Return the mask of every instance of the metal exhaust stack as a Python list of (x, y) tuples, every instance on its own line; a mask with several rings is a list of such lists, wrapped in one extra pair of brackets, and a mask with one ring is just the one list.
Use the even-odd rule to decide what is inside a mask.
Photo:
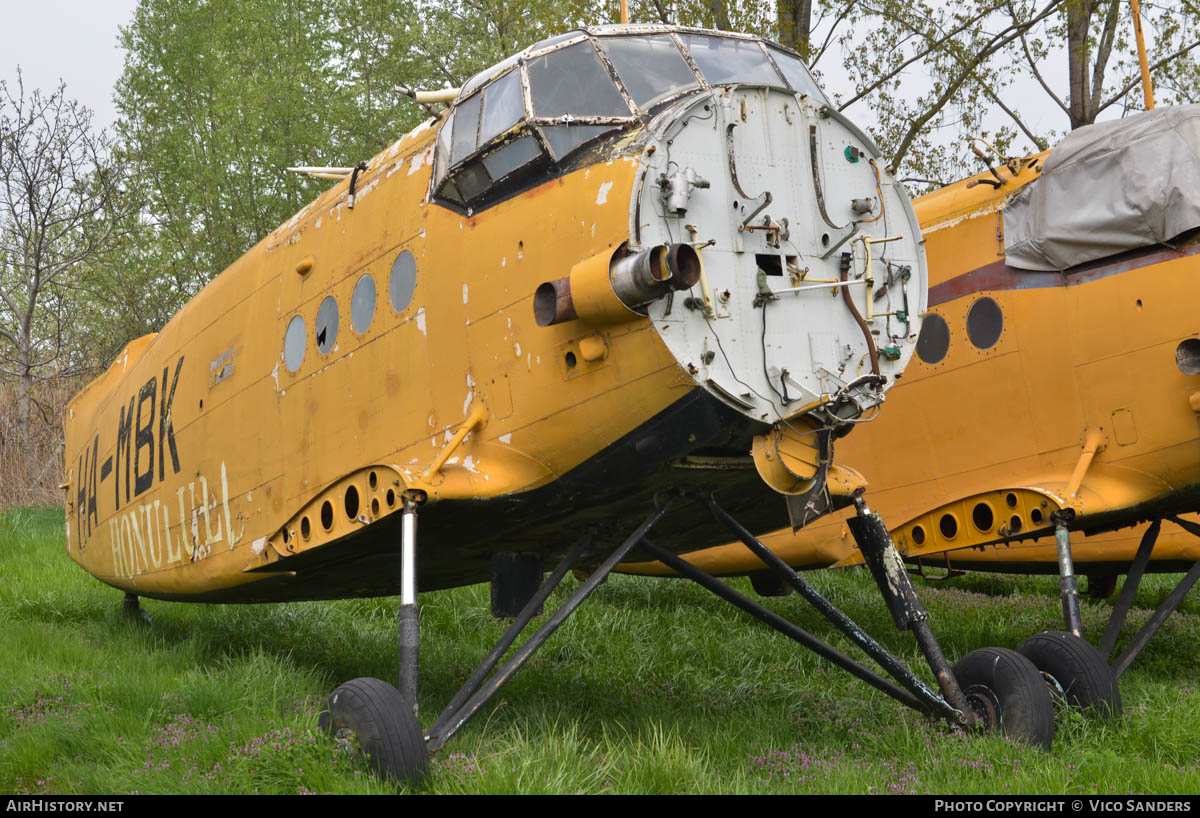
[(533, 309), (537, 325), (544, 327), (576, 319), (601, 324), (626, 322), (646, 316), (639, 308), (666, 295), (672, 290), (688, 290), (700, 280), (702, 259), (690, 244), (678, 244), (658, 245), (634, 254), (628, 253), (624, 244), (613, 253), (602, 253), (576, 264), (567, 278), (542, 283), (535, 292)]

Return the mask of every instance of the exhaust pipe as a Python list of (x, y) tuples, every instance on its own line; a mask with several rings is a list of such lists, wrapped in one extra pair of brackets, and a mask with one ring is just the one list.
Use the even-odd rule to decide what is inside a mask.
[(629, 253), (624, 243), (613, 253), (602, 253), (576, 264), (567, 278), (542, 283), (535, 292), (533, 305), (536, 323), (543, 327), (578, 319), (598, 324), (621, 323), (646, 316), (645, 306), (672, 291), (689, 289), (699, 281), (702, 263), (699, 254), (690, 244), (659, 245), (634, 254)]

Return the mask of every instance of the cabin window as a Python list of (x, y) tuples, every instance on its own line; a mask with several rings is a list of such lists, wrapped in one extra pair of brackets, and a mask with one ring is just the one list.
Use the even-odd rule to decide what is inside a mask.
[(934, 365), (941, 362), (946, 356), (950, 343), (950, 335), (948, 325), (942, 317), (936, 313), (928, 313), (922, 318), (921, 327), (916, 346), (917, 355), (923, 362), (929, 365)]
[(694, 35), (681, 35), (693, 59), (711, 86), (736, 83), (757, 85), (782, 86), (781, 78), (771, 65), (758, 41)]
[(664, 35), (645, 37), (620, 37), (606, 38), (601, 41), (621, 80), (637, 105), (643, 110), (649, 110), (657, 103), (699, 83), (671, 37)]
[(289, 371), (293, 373), (299, 370), (304, 360), (307, 342), (307, 334), (304, 320), (301, 316), (297, 315), (290, 320), (285, 334), (283, 354), (285, 365)]
[(972, 344), (982, 350), (992, 348), (999, 340), (1003, 330), (1003, 316), (1001, 308), (996, 301), (988, 297), (982, 297), (975, 301), (969, 309), (966, 322), (966, 326), (968, 337)]
[(404, 311), (410, 304), (415, 290), (416, 272), (415, 259), (410, 251), (404, 250), (396, 257), (391, 270), (389, 282), (390, 299), (393, 310), (399, 313)]
[(315, 329), (315, 337), (318, 349), (323, 355), (328, 353), (334, 348), (339, 324), (339, 315), (337, 301), (330, 295), (324, 299), (318, 311)]
[(528, 71), (535, 116), (542, 117), (602, 116), (627, 117), (632, 113), (619, 93), (610, 75), (601, 62), (591, 41), (584, 41), (528, 61)]
[(376, 304), (376, 288), (375, 283), (371, 275), (367, 274), (362, 276), (355, 285), (351, 301), (351, 324), (355, 332), (361, 335), (367, 331), (373, 320)]

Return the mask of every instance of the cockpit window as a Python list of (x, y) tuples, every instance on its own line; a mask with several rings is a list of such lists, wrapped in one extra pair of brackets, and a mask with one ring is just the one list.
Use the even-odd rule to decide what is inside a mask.
[(615, 130), (617, 126), (611, 125), (592, 125), (565, 124), (550, 126), (542, 126), (540, 130), (550, 149), (556, 161), (560, 161), (580, 146), (610, 131)]
[(460, 91), (460, 97), (464, 97), (484, 84), (490, 79), (498, 75), (511, 66), (516, 64), (520, 56), (519, 54), (508, 57), (488, 69), (477, 74), (465, 83)]
[(681, 54), (674, 40), (668, 35), (643, 37), (609, 37), (601, 40), (602, 46), (616, 70), (622, 82), (640, 109), (649, 110), (657, 103), (689, 87), (699, 86), (699, 82)]
[(709, 84), (714, 85), (737, 83), (741, 84), (778, 86), (782, 84), (779, 76), (766, 58), (758, 41), (684, 34), (682, 38), (689, 50), (693, 60), (703, 73)]
[(493, 180), (500, 180), (537, 158), (541, 153), (541, 148), (534, 137), (530, 134), (526, 134), (483, 157), (483, 165)]
[(803, 62), (797, 56), (758, 38), (682, 30), (669, 26), (631, 29), (616, 26), (588, 28), (549, 38), (475, 75), (463, 88), (437, 135), (433, 193), (442, 202), (470, 210), (487, 206), (569, 170), (583, 148), (647, 122), (657, 109), (688, 93), (713, 86), (740, 84), (784, 88), (825, 100)]
[(483, 110), (479, 136), (479, 144), (486, 144), (495, 137), (522, 121), (525, 115), (524, 102), (519, 71), (513, 70), (494, 82), (484, 90)]
[(601, 62), (591, 41), (586, 40), (528, 61), (528, 72), (535, 116), (542, 117), (575, 116), (607, 116), (628, 117), (632, 113), (618, 92), (610, 75)]
[(768, 48), (769, 52), (778, 67), (794, 90), (808, 96), (824, 99), (823, 95), (804, 63), (797, 57), (775, 48)]
[(477, 137), (482, 94), (477, 93), (459, 103), (454, 119), (451, 155), (451, 164), (456, 164), (473, 152), (477, 146)]
[(549, 37), (536, 43), (527, 49), (525, 53), (530, 53), (535, 52), (567, 40), (583, 36), (579, 30), (575, 30)]

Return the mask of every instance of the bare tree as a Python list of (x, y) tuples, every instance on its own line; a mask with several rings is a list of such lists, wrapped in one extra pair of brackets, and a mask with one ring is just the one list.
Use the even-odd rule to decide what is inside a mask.
[(120, 219), (121, 178), (111, 161), (107, 136), (93, 130), (92, 111), (66, 96), (64, 84), (47, 94), (37, 89), (27, 94), (19, 72), (15, 90), (0, 80), (0, 377), (15, 385), (15, 443), (23, 460), (26, 479), (35, 484), (51, 470), (58, 456), (34, 458), (30, 427), (39, 408), (35, 388), (41, 382), (79, 373), (80, 359), (69, 343), (77, 280), (85, 267), (109, 242)]

